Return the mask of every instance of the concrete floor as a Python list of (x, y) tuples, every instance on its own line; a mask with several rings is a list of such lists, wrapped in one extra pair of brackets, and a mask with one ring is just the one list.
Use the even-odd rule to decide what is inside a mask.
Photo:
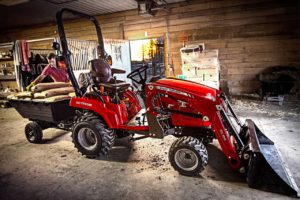
[[(70, 133), (55, 129), (49, 129), (44, 132), (44, 144), (29, 144), (24, 135), (24, 128), (28, 120), (22, 118), (12, 107), (8, 109), (0, 109), (0, 121), (1, 125), (0, 134), (0, 199), (18, 199), (27, 200), (41, 199), (46, 200), (75, 199), (162, 199), (291, 199), (282, 195), (250, 189), (242, 176), (230, 169), (216, 140), (213, 144), (208, 145), (209, 163), (205, 171), (197, 177), (188, 177), (182, 176), (172, 169), (168, 161), (168, 149), (175, 138), (167, 137), (162, 140), (154, 139), (147, 139), (130, 143), (125, 139), (119, 140), (107, 158), (88, 159), (80, 155), (71, 142)], [(300, 186), (300, 115), (299, 103), (285, 103), (282, 107), (272, 104), (265, 105), (260, 102), (247, 100), (235, 100), (233, 105), (242, 119), (252, 118), (268, 137), (275, 142), (291, 172), (298, 186)]]

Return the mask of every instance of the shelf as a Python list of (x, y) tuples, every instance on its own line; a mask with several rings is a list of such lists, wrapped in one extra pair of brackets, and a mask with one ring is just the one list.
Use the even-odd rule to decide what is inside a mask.
[(16, 80), (16, 79), (15, 75), (0, 75), (0, 81), (5, 81)]
[(13, 58), (0, 58), (0, 62), (5, 61), (13, 61)]

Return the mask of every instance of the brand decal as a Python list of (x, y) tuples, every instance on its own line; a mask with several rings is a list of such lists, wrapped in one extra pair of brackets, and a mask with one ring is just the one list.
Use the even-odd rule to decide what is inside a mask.
[(93, 105), (90, 103), (83, 102), (77, 101), (76, 100), (75, 104), (82, 105), (90, 107)]
[(211, 93), (208, 93), (204, 98), (214, 101), (216, 101), (215, 97), (212, 96)]
[(219, 131), (222, 136), (223, 141), (226, 141), (226, 137), (223, 132), (224, 131), (220, 129)]
[(194, 96), (187, 93), (173, 89), (165, 87), (157, 86), (155, 87), (159, 90), (167, 91), (165, 92), (170, 92), (186, 96), (194, 98), (192, 97)]

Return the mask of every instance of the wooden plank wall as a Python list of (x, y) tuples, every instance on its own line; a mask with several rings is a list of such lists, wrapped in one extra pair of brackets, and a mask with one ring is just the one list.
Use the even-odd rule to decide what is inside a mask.
[[(228, 91), (232, 94), (249, 93), (258, 92), (259, 84), (255, 76), (267, 68), (274, 66), (293, 66), (300, 67), (300, 16), (299, 12), (300, 8), (298, 0), (205, 0), (189, 0), (191, 1), (174, 4), (170, 4), (169, 8), (169, 12), (159, 11), (154, 18), (145, 18), (137, 15), (137, 10), (133, 10), (129, 11), (97, 16), (101, 25), (103, 34), (105, 38), (121, 39), (127, 39), (131, 40), (145, 38), (145, 31), (149, 37), (159, 37), (164, 36), (166, 42), (165, 46), (166, 50), (165, 58), (166, 64), (173, 62), (176, 74), (181, 74), (181, 60), (179, 50), (184, 44), (195, 43), (205, 43), (207, 49), (219, 49), (219, 54), (221, 66), (221, 85), (223, 89)], [(0, 42), (8, 42), (18, 39), (31, 39), (57, 36), (56, 25), (54, 22), (48, 24), (15, 30), (8, 30), (0, 34)], [(90, 22), (79, 20), (71, 20), (66, 23), (67, 33), (70, 37), (74, 37), (82, 39), (96, 39), (94, 30)]]

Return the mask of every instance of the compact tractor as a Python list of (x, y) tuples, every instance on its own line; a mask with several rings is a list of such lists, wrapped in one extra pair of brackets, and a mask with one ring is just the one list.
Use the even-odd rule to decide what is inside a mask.
[[(76, 148), (84, 155), (91, 158), (106, 155), (113, 146), (116, 138), (136, 134), (142, 135), (138, 137), (133, 137), (133, 140), (145, 138), (156, 138), (160, 139), (171, 135), (178, 138), (171, 146), (169, 152), (169, 160), (174, 169), (183, 175), (190, 176), (197, 175), (207, 167), (209, 157), (206, 147), (213, 139), (217, 139), (230, 167), (246, 175), (249, 186), (255, 188), (294, 196), (298, 196), (298, 190), (297, 186), (285, 167), (273, 142), (261, 132), (252, 120), (248, 119), (243, 123), (239, 120), (225, 94), (220, 90), (190, 81), (173, 78), (147, 77), (147, 66), (143, 66), (131, 72), (127, 77), (138, 87), (133, 87), (128, 83), (116, 79), (113, 75), (126, 71), (111, 68), (107, 63), (100, 26), (95, 17), (69, 9), (62, 9), (57, 15), (58, 30), (62, 49), (62, 56), (65, 62), (70, 79), (77, 95), (70, 100), (69, 105), (77, 111), (72, 124), (69, 128), (72, 132), (72, 138)], [(65, 12), (90, 20), (95, 25), (99, 44), (99, 58), (90, 61), (90, 72), (92, 80), (89, 91), (87, 87), (80, 87), (73, 73), (69, 50), (64, 28), (62, 17)], [(60, 50), (59, 44), (55, 44), (56, 50)]]

